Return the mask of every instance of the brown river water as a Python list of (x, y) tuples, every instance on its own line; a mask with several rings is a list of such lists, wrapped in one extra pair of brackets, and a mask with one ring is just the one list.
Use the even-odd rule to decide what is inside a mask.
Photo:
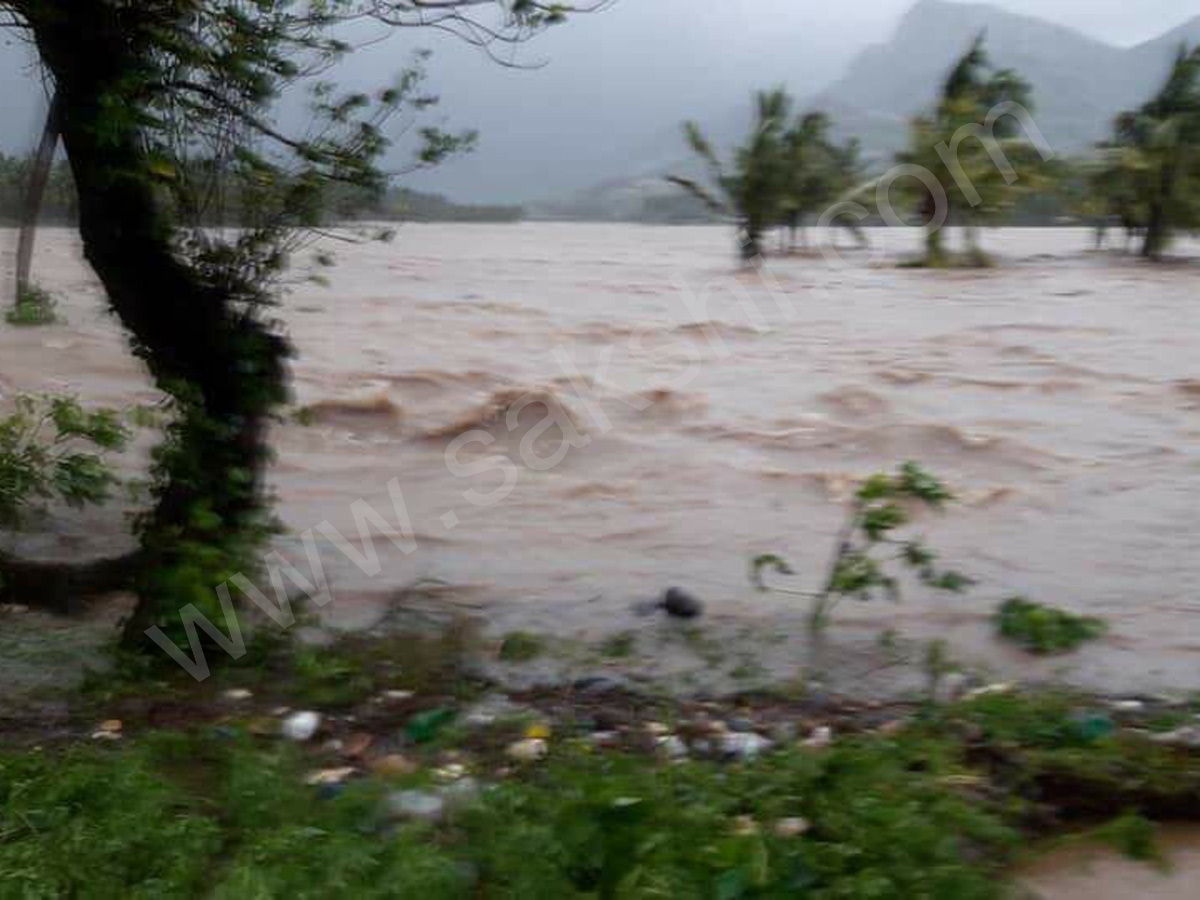
[[(642, 621), (628, 609), (670, 585), (683, 585), (707, 602), (711, 620), (753, 638), (756, 661), (776, 670), (795, 664), (803, 601), (750, 589), (747, 560), (768, 550), (786, 555), (800, 574), (788, 586), (810, 590), (819, 584), (847, 496), (857, 478), (916, 459), (949, 482), (960, 502), (916, 523), (946, 561), (979, 581), (961, 598), (909, 587), (901, 604), (842, 605), (834, 632), (865, 647), (888, 628), (915, 642), (937, 637), (996, 677), (1061, 678), (1113, 693), (1187, 691), (1200, 676), (1200, 333), (1200, 265), (1149, 266), (1124, 254), (1095, 254), (1085, 230), (995, 230), (984, 237), (999, 264), (991, 270), (933, 272), (896, 267), (918, 244), (910, 231), (875, 231), (876, 267), (859, 251), (838, 267), (817, 256), (768, 260), (764, 276), (734, 270), (729, 228), (532, 224), (404, 226), (392, 244), (329, 245), (338, 257), (327, 287), (300, 281), (285, 298), (279, 314), (295, 343), (294, 388), (309, 420), (278, 425), (271, 481), (290, 534), (277, 547), (307, 573), (301, 533), (323, 522), (355, 536), (354, 502), (362, 498), (394, 524), (393, 478), (416, 535), (411, 554), (378, 537), (380, 574), (366, 575), (317, 531), (335, 600), (327, 615), (349, 626), (378, 612), (382, 599), (419, 579), (441, 579), (444, 601), (482, 610), (498, 629), (529, 625), (586, 637)], [(112, 319), (69, 231), (41, 233), (36, 278), (59, 295), (67, 324), (29, 331), (0, 325), (0, 408), (18, 391), (69, 391), (95, 402), (121, 405), (155, 397)], [(993, 640), (989, 617), (997, 602), (1014, 593), (1106, 617), (1112, 630), (1105, 639), (1069, 657), (1035, 661)], [(69, 555), (124, 546), (120, 509), (55, 515), (45, 532), (20, 538), (25, 551)], [(144, 439), (123, 465), (133, 477), (143, 465)]]

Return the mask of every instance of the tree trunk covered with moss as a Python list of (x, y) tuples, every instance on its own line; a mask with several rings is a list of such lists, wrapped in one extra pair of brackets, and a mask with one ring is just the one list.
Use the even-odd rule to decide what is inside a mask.
[(181, 259), (174, 246), (172, 221), (163, 208), (152, 159), (140, 127), (150, 91), (157, 89), (150, 55), (151, 42), (139, 40), (154, 21), (142, 21), (137, 6), (98, 1), (69, 4), (30, 4), (27, 14), (41, 59), (54, 80), (59, 98), (58, 123), (79, 194), (79, 227), (85, 255), (106, 290), (109, 304), (129, 333), (134, 351), (145, 362), (158, 386), (175, 398), (179, 417), (159, 454), (156, 505), (141, 524), (143, 551), (133, 581), (139, 603), (126, 628), (126, 642), (142, 640), (146, 627), (176, 619), (179, 607), (198, 599), (198, 590), (212, 594), (211, 575), (232, 563), (218, 558), (222, 548), (235, 546), (260, 517), (267, 416), (285, 398), (284, 364), (288, 346), (245, 309), (239, 309), (227, 288)]
[[(268, 456), (266, 434), (272, 411), (286, 399), (285, 365), (290, 345), (265, 322), (287, 259), (318, 229), (331, 223), (327, 188), (371, 192), (385, 190), (389, 180), (377, 164), (390, 145), (382, 126), (397, 113), (418, 117), (437, 102), (424, 86), (426, 51), (415, 51), (390, 85), (375, 93), (342, 92), (322, 75), (353, 49), (343, 38), (349, 25), (369, 20), (388, 30), (438, 28), (485, 50), (494, 40), (513, 46), (563, 19), (569, 8), (539, 0), (440, 0), (435, 4), (347, 0), (302, 4), (281, 0), (230, 3), (182, 0), (0, 0), (0, 28), (15, 28), (35, 45), (57, 99), (56, 123), (76, 186), (82, 246), (138, 356), (173, 403), (165, 440), (153, 456), (154, 505), (136, 524), (140, 550), (130, 557), (75, 566), (24, 562), (0, 555), (0, 580), (33, 602), (51, 594), (68, 606), (74, 593), (133, 587), (139, 602), (125, 629), (126, 644), (146, 644), (146, 629), (159, 625), (178, 645), (190, 643), (179, 612), (191, 604), (212, 621), (224, 618), (215, 589), (240, 571), (250, 575), (268, 526), (263, 478)], [(474, 145), (475, 133), (414, 128), (411, 171), (431, 166)], [(273, 117), (281, 94), (307, 82), (312, 121), (302, 134), (289, 134)], [(225, 231), (206, 227), (229, 213), (238, 228)]]

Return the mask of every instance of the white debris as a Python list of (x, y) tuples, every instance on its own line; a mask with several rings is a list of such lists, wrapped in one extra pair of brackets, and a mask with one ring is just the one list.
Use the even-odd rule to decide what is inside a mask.
[(755, 733), (737, 732), (732, 732), (723, 736), (721, 740), (721, 748), (724, 755), (742, 761), (753, 759), (773, 746), (772, 741)]
[(986, 685), (966, 692), (962, 698), (969, 701), (989, 696), (1011, 693), (1016, 688), (1013, 684), (1005, 682)]
[(1114, 712), (1129, 713), (1142, 712), (1145, 708), (1145, 703), (1139, 700), (1129, 699), (1127, 700), (1119, 700), (1113, 701), (1110, 705)]
[(656, 744), (658, 752), (666, 758), (674, 760), (686, 758), (688, 754), (688, 748), (684, 741), (677, 736), (673, 735), (666, 735), (658, 739)]
[(340, 767), (311, 772), (304, 778), (304, 783), (311, 786), (332, 785), (340, 784), (358, 771), (353, 767)]
[(317, 732), (321, 723), (321, 714), (310, 711), (301, 711), (290, 715), (281, 722), (281, 733), (290, 740), (301, 742), (309, 741)]
[(811, 823), (807, 820), (801, 817), (790, 817), (780, 819), (775, 822), (773, 828), (775, 834), (780, 837), (785, 838), (799, 837), (811, 829)]
[(516, 742), (508, 747), (506, 752), (509, 757), (517, 761), (525, 763), (533, 762), (543, 759), (548, 753), (548, 743), (543, 739), (531, 738)]
[(833, 732), (831, 728), (827, 726), (820, 726), (815, 728), (809, 738), (803, 742), (803, 746), (810, 749), (824, 749), (829, 747), (833, 742)]

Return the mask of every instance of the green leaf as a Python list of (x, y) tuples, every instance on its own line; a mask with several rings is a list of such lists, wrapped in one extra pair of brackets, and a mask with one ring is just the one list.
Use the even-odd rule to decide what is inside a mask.
[(869, 508), (863, 512), (860, 526), (869, 539), (874, 542), (878, 541), (887, 535), (887, 533), (905, 524), (908, 518), (903, 509), (891, 502), (883, 505)]
[(770, 570), (783, 575), (794, 575), (795, 571), (787, 561), (779, 555), (769, 553), (758, 556), (751, 563), (750, 580), (757, 590), (765, 592), (768, 588), (764, 579), (764, 570)]

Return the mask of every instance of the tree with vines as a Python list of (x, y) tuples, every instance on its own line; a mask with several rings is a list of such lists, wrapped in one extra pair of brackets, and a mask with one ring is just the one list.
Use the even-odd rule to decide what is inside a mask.
[[(394, 83), (374, 94), (340, 92), (330, 77), (335, 64), (354, 49), (354, 39), (374, 40), (386, 32), (421, 30), (451, 33), (507, 64), (514, 48), (572, 12), (566, 5), (529, 0), (0, 0), (0, 26), (31, 43), (42, 65), (58, 132), (78, 193), (78, 224), (83, 250), (132, 346), (172, 405), (165, 439), (155, 454), (153, 503), (137, 523), (138, 551), (126, 557), (66, 566), (0, 555), (0, 573), (8, 590), (33, 599), (49, 590), (74, 594), (132, 588), (138, 602), (124, 629), (125, 643), (139, 646), (152, 625), (183, 642), (179, 611), (187, 603), (216, 612), (215, 586), (237, 572), (253, 568), (253, 552), (267, 533), (269, 510), (263, 487), (269, 421), (287, 397), (286, 365), (293, 351), (270, 314), (287, 260), (322, 226), (323, 194), (332, 186), (377, 189), (387, 180), (380, 163), (389, 147), (388, 122), (403, 120), (417, 141), (412, 166), (431, 166), (470, 146), (474, 136), (421, 125), (420, 114), (435, 102), (424, 87), (425, 54), (416, 54)], [(306, 130), (295, 132), (280, 122), (279, 99), (307, 91), (313, 115)], [(203, 228), (227, 208), (239, 210), (238, 228)]]

